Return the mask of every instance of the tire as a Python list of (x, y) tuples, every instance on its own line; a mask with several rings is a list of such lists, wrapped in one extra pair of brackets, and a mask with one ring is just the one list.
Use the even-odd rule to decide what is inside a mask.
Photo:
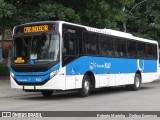
[(128, 86), (129, 90), (136, 91), (140, 89), (141, 82), (141, 78), (139, 74), (137, 73), (136, 72), (134, 80), (134, 84)]
[(82, 83), (82, 87), (83, 88), (79, 89), (78, 93), (79, 91), (79, 96), (82, 97), (88, 97), (90, 93), (91, 86), (90, 81), (90, 79), (88, 75), (85, 75), (83, 78)]
[(53, 91), (51, 90), (44, 90), (46, 91), (42, 91), (42, 95), (46, 97), (51, 97), (53, 93)]

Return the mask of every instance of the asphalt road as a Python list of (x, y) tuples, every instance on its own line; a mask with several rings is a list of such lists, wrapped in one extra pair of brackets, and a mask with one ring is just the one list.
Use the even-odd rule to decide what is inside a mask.
[(115, 87), (111, 89), (99, 89), (91, 92), (90, 96), (85, 98), (82, 98), (78, 96), (76, 91), (73, 92), (55, 93), (52, 97), (48, 98), (43, 97), (40, 93), (27, 93), (20, 90), (15, 90), (10, 88), (10, 82), (7, 78), (6, 80), (0, 80), (0, 111), (160, 111), (160, 80), (157, 80), (151, 83), (143, 84), (142, 85), (140, 90), (138, 91), (130, 91), (125, 89), (127, 88), (123, 87)]
[(92, 110), (97, 111), (95, 110), (102, 111), (135, 111), (139, 110), (141, 111), (145, 110), (150, 111), (160, 111), (160, 80), (155, 81), (151, 83), (143, 84), (142, 85), (140, 90), (138, 91), (129, 91), (124, 87), (117, 87), (110, 89), (99, 89), (95, 91), (92, 92), (90, 96), (85, 98), (81, 98), (78, 96), (76, 91), (74, 92), (59, 93), (53, 94), (52, 98), (47, 98), (43, 97), (40, 93), (27, 93), (20, 90), (11, 89), (10, 86), (10, 81), (8, 80), (0, 80), (0, 110), (15, 110), (22, 111), (26, 110), (30, 111), (31, 110), (35, 110), (52, 111), (65, 111), (69, 110), (78, 111), (82, 110), (90, 111)]

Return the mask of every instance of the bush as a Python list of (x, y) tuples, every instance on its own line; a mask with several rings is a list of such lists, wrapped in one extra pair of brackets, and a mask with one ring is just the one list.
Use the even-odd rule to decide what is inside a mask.
[(5, 63), (0, 63), (0, 76), (9, 76), (9, 69)]

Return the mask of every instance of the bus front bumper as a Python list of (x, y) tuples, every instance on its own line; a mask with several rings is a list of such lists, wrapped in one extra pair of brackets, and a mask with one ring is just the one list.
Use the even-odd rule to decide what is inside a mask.
[(17, 84), (13, 77), (10, 75), (11, 88), (15, 89), (30, 90), (36, 90), (34, 91), (41, 90), (65, 90), (65, 76), (63, 75), (59, 75), (54, 77), (46, 82), (45, 84), (41, 85), (30, 85), (32, 84), (28, 85), (21, 85)]

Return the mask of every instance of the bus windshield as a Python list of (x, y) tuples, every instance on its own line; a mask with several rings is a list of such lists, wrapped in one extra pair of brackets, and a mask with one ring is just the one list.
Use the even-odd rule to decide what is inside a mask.
[(42, 34), (40, 35), (28, 36), (24, 36), (16, 37), (14, 38), (13, 53), (13, 57), (12, 62), (16, 64), (16, 63), (19, 64), (40, 64), (54, 62), (58, 60), (59, 60), (59, 35), (48, 34)]

